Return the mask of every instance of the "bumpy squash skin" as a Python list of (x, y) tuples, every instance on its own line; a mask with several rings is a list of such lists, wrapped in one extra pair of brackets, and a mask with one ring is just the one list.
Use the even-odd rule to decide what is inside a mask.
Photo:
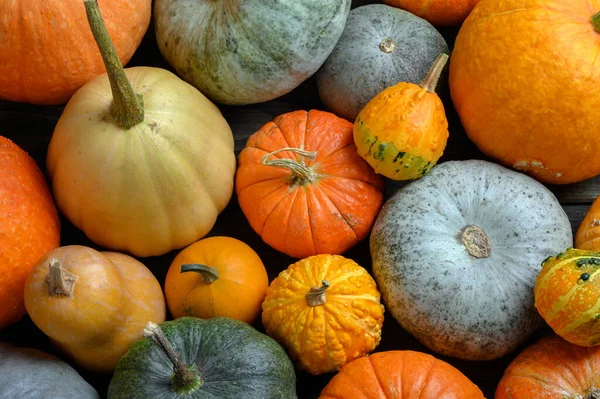
[(153, 8), (153, 15), (158, 46), (163, 56), (185, 80), (191, 83), (211, 99), (220, 103), (241, 105), (267, 101), (286, 94), (315, 73), (333, 49), (343, 30), (351, 4), (351, 0), (331, 0), (327, 1), (297, 0), (270, 1), (258, 0), (203, 0), (191, 2), (187, 0), (155, 0)]
[[(543, 259), (573, 244), (572, 231), (568, 217), (552, 192), (540, 183), (525, 175), (486, 161), (470, 160), (445, 162), (432, 169), (431, 173), (402, 187), (384, 204), (371, 233), (370, 244), (374, 275), (388, 311), (404, 329), (436, 353), (467, 360), (490, 360), (504, 356), (517, 348), (540, 326), (542, 320), (534, 306), (533, 288)], [(471, 254), (461, 238), (468, 226), (478, 226), (487, 236), (491, 245), (489, 256), (478, 258)]]
[(100, 399), (99, 393), (76, 372), (69, 364), (58, 358), (35, 349), (27, 348), (18, 348), (3, 341), (0, 345), (0, 398), (16, 398), (39, 399), (49, 398), (72, 399)]
[(370, 399), (485, 399), (480, 389), (455, 367), (428, 354), (412, 351), (403, 351), (395, 350), (375, 353), (366, 357), (359, 358), (344, 366), (330, 381), (320, 394), (319, 399), (349, 399), (353, 398)]
[(545, 260), (536, 282), (535, 289), (535, 306), (548, 325), (561, 337), (571, 343), (581, 346), (595, 346), (600, 344), (600, 304), (598, 300), (600, 296), (600, 252), (596, 252), (569, 248), (564, 252)]
[[(25, 286), (25, 305), (29, 315), (38, 328), (48, 335), (55, 345), (76, 363), (90, 370), (98, 372), (111, 372), (120, 358), (134, 341), (142, 336), (143, 330), (148, 321), (159, 323), (166, 319), (166, 308), (164, 296), (160, 285), (152, 273), (140, 262), (125, 254), (110, 252), (99, 252), (87, 247), (72, 245), (58, 248), (42, 256), (30, 273)], [(48, 286), (45, 280), (48, 275), (50, 259), (57, 259), (64, 270), (77, 276), (71, 297), (49, 295)]]
[(361, 110), (354, 124), (354, 140), (358, 152), (373, 168), (376, 172), (394, 180), (414, 180), (426, 175), (442, 155), (449, 135), (447, 119), (442, 101), (435, 93), (430, 93), (419, 85), (406, 82), (402, 82), (384, 90), (375, 97)]
[[(283, 349), (272, 339), (240, 321), (227, 318), (215, 318), (208, 320), (189, 317), (184, 317), (160, 324), (161, 328), (184, 362), (189, 365), (195, 363), (204, 380), (204, 386), (185, 397), (203, 399), (209, 397), (235, 399), (296, 399), (296, 379), (293, 365)], [(166, 355), (149, 339), (144, 337), (133, 344), (126, 354), (119, 362), (108, 388), (108, 399), (143, 399), (159, 397), (165, 399), (177, 399), (182, 397), (177, 393), (170, 390), (170, 386), (173, 367)]]
[[(267, 333), (285, 347), (291, 357), (300, 368), (311, 374), (316, 375), (337, 370), (343, 365), (374, 350), (380, 342), (384, 311), (375, 282), (368, 272), (353, 261), (338, 255), (316, 255), (301, 260), (291, 265), (274, 280), (269, 287), (263, 306), (262, 321)], [(321, 287), (324, 279), (331, 284), (325, 292), (325, 305), (309, 306), (306, 295), (313, 287)]]
[(493, 399), (549, 399), (582, 398), (590, 399), (597, 398), (600, 394), (600, 348), (591, 348), (583, 347), (569, 343), (556, 335), (552, 335), (543, 338), (526, 348), (510, 363), (498, 385)]
[(578, 229), (575, 236), (575, 248), (593, 251), (600, 252), (600, 197), (598, 197), (592, 204), (585, 216)]
[[(353, 122), (362, 108), (381, 91), (399, 82), (408, 82), (417, 84), (423, 80), (439, 53), (449, 53), (448, 45), (441, 34), (428, 22), (406, 11), (380, 4), (370, 4), (350, 11), (344, 30), (336, 46), (316, 75), (319, 94), (325, 106), (333, 112)], [(389, 43), (390, 38), (393, 44)]]

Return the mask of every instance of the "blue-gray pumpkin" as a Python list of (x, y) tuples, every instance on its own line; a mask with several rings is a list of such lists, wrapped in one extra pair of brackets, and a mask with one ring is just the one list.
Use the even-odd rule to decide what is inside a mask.
[(289, 92), (317, 71), (333, 49), (343, 30), (352, 0), (329, 0), (325, 1), (307, 0), (195, 0), (155, 0), (153, 11), (156, 36), (160, 52), (181, 77), (216, 102), (227, 104), (248, 104), (268, 101)]
[(449, 53), (448, 46), (441, 34), (427, 21), (403, 10), (381, 4), (372, 4), (355, 8), (349, 13), (344, 30), (336, 46), (316, 75), (320, 98), (326, 107), (339, 116), (354, 121), (359, 112), (373, 97), (386, 88), (401, 82), (420, 83), (440, 53)]

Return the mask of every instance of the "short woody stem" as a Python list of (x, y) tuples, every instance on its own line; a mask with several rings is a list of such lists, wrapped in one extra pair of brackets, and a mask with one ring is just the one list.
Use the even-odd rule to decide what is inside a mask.
[(443, 70), (446, 64), (448, 59), (448, 55), (444, 53), (438, 55), (431, 68), (421, 83), (420, 86), (426, 90), (430, 93), (434, 93), (440, 77)]
[(287, 158), (269, 159), (274, 155), (283, 152), (289, 151), (299, 155), (304, 158), (311, 160), (315, 159), (317, 155), (317, 152), (310, 152), (297, 148), (285, 147), (269, 153), (263, 156), (262, 161), (262, 165), (286, 168), (292, 171), (292, 180), (295, 182), (299, 181), (302, 183), (307, 183), (315, 179), (316, 173), (302, 162)]
[(461, 238), (470, 255), (477, 258), (486, 258), (490, 256), (492, 251), (491, 242), (484, 230), (477, 226), (473, 225), (469, 225), (462, 231)]
[(219, 278), (219, 274), (217, 269), (206, 265), (198, 264), (183, 264), (180, 268), (180, 273), (193, 272), (200, 273), (206, 283), (211, 284)]
[(322, 287), (312, 287), (306, 295), (307, 304), (312, 307), (322, 305), (326, 303), (326, 298), (325, 291), (330, 287), (330, 283), (326, 280), (322, 280)]
[(594, 28), (596, 32), (600, 33), (600, 12), (598, 12), (592, 16), (591, 21)]
[(97, 0), (84, 0), (85, 7), (89, 25), (102, 57), (108, 76), (113, 97), (113, 102), (111, 108), (111, 115), (118, 125), (124, 129), (128, 129), (140, 123), (144, 120), (144, 109), (142, 97), (135, 93), (123, 69), (121, 62), (106, 28), (98, 5)]
[(150, 339), (161, 348), (161, 350), (165, 353), (172, 363), (174, 368), (174, 374), (171, 379), (171, 389), (180, 394), (189, 394), (200, 388), (204, 383), (194, 364), (191, 366), (186, 365), (181, 359), (172, 344), (158, 325), (149, 321), (143, 332), (145, 337)]
[(45, 280), (48, 287), (48, 294), (51, 296), (56, 296), (73, 297), (74, 284), (77, 279), (75, 275), (63, 269), (57, 259), (51, 259), (49, 263), (49, 272)]

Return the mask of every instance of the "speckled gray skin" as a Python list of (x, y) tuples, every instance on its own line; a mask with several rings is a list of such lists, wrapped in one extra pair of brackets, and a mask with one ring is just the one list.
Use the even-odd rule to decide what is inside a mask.
[[(502, 357), (517, 348), (539, 325), (541, 320), (534, 306), (533, 288), (543, 260), (573, 245), (572, 231), (567, 216), (555, 197), (545, 186), (525, 175), (486, 161), (471, 160), (445, 162), (434, 167), (428, 175), (401, 188), (384, 205), (373, 227), (370, 243), (374, 274), (388, 310), (405, 329), (433, 351), (448, 356), (471, 360), (488, 360)], [(471, 225), (479, 226), (486, 233), (491, 243), (491, 256), (477, 259), (469, 253), (461, 238), (463, 229)]]
[[(353, 9), (349, 14), (345, 28), (335, 48), (317, 74), (317, 81), (320, 98), (327, 108), (339, 116), (353, 121), (364, 106), (382, 90), (399, 82), (420, 83), (427, 73), (440, 53), (449, 53), (448, 46), (441, 34), (427, 21), (401, 9), (381, 4), (372, 4)], [(390, 37), (395, 44), (393, 52), (385, 52), (380, 47), (380, 43)]]
[(98, 392), (89, 384), (67, 363), (56, 357), (31, 348), (19, 348), (7, 343), (0, 343), (0, 398), (15, 399), (100, 399)]
[(108, 389), (108, 399), (146, 399), (150, 398), (173, 399), (296, 399), (296, 380), (294, 368), (284, 349), (273, 339), (240, 321), (227, 318), (202, 319), (190, 317), (184, 317), (159, 324), (161, 328), (183, 361), (188, 365), (195, 363), (204, 381), (201, 388), (190, 394), (179, 394), (170, 390), (170, 380), (173, 373), (173, 365), (161, 349), (148, 338), (144, 337), (135, 342), (118, 364)]
[(161, 53), (182, 78), (196, 87), (214, 101), (226, 104), (249, 104), (267, 101), (286, 94), (316, 72), (333, 49), (343, 30), (352, 0), (154, 0), (153, 12), (157, 42)]

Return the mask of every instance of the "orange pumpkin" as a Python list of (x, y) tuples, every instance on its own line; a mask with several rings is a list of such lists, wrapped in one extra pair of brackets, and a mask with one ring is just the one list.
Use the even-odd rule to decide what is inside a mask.
[(461, 24), (480, 0), (384, 0), (385, 4), (403, 9), (424, 19), (436, 26), (453, 26)]
[[(63, 104), (83, 85), (94, 77), (105, 72), (101, 57), (88, 26), (83, 1), (59, 0), (29, 1), (21, 0), (0, 1), (0, 4), (0, 77), (0, 99), (40, 104)], [(151, 13), (151, 0), (99, 0), (101, 10), (106, 22), (108, 30), (122, 62), (126, 65), (139, 45), (149, 25)]]
[(592, 399), (600, 397), (600, 348), (587, 348), (571, 344), (557, 336), (549, 336), (543, 338), (525, 349), (510, 363), (498, 385), (493, 399), (554, 399), (573, 398)]
[(582, 346), (595, 346), (600, 344), (600, 252), (595, 252), (570, 248), (565, 252), (549, 258), (542, 263), (542, 269), (537, 278), (534, 290), (535, 306), (548, 325), (562, 338), (574, 344)]
[(23, 290), (29, 271), (42, 255), (60, 245), (60, 222), (57, 210), (47, 184), (35, 161), (17, 145), (5, 137), (0, 136), (0, 302), (0, 330), (18, 321), (25, 313)]
[(343, 365), (374, 350), (380, 342), (385, 309), (380, 302), (380, 294), (373, 279), (366, 270), (353, 261), (339, 255), (323, 255), (310, 256), (293, 264), (276, 277), (269, 287), (263, 306), (262, 321), (267, 333), (281, 344), (299, 367), (314, 375), (330, 372), (338, 369)]
[(132, 343), (142, 337), (144, 328), (149, 320), (159, 324), (165, 320), (166, 310), (164, 298), (160, 285), (152, 273), (141, 263), (130, 256), (114, 252), (100, 252), (84, 246), (72, 245), (57, 248), (42, 256), (30, 272), (24, 290), (26, 309), (33, 322), (69, 357), (81, 366), (97, 372), (111, 372)]
[(333, 377), (321, 393), (318, 399), (340, 399), (344, 398), (379, 399), (484, 399), (481, 390), (456, 368), (447, 363), (427, 354), (413, 351), (400, 351), (396, 350), (376, 353), (356, 360), (344, 366), (337, 375)]
[(257, 132), (251, 136), (239, 156), (239, 165), (236, 177), (236, 189), (240, 207), (254, 230), (272, 247), (293, 257), (300, 258), (321, 253), (342, 254), (368, 235), (383, 200), (383, 181), (357, 153), (353, 140), (351, 123), (330, 113), (316, 110), (306, 111), (301, 110), (281, 115), (266, 124)]
[(580, 225), (575, 236), (575, 244), (574, 242), (575, 248), (593, 251), (600, 252), (600, 195), (592, 204)]
[(269, 283), (266, 270), (259, 256), (251, 247), (239, 240), (228, 237), (210, 237), (196, 242), (181, 251), (172, 262), (165, 279), (165, 296), (171, 315), (175, 318), (190, 316), (206, 319), (222, 316), (232, 318), (251, 323), (260, 315), (262, 302)]
[(595, 89), (600, 86), (600, 74), (597, 61), (600, 50), (600, 2), (587, 0), (487, 0), (479, 3), (463, 24), (457, 36), (451, 59), (449, 81), (453, 102), (468, 136), (485, 154), (506, 165), (525, 172), (544, 182), (556, 184), (574, 183), (600, 174), (600, 91)]

